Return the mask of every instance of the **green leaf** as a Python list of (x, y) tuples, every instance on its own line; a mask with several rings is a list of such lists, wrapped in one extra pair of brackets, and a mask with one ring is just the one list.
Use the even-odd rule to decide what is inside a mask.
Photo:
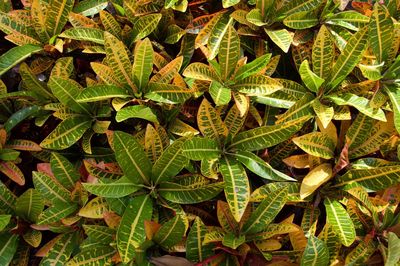
[(60, 150), (67, 148), (71, 146), (77, 142), (90, 127), (92, 123), (91, 119), (87, 117), (81, 116), (73, 116), (66, 119), (59, 124), (40, 144), (40, 146), (47, 149)]
[(73, 266), (80, 265), (84, 266), (95, 265), (108, 265), (112, 264), (112, 258), (116, 251), (108, 246), (99, 246), (97, 247), (92, 247), (88, 249), (84, 250), (77, 254), (69, 261), (64, 265), (69, 266)]
[(174, 85), (170, 84), (161, 83), (155, 82), (149, 82), (148, 87), (148, 93), (144, 96), (148, 99), (163, 103), (172, 104), (176, 104), (183, 103), (192, 96), (192, 92), (189, 89)]
[(159, 190), (160, 195), (166, 199), (172, 202), (182, 204), (193, 204), (202, 202), (213, 199), (217, 195), (223, 190), (224, 184), (223, 182), (211, 183), (209, 179), (199, 175), (190, 175), (185, 177), (181, 177), (176, 180), (172, 182), (167, 182), (161, 183)]
[(66, 265), (74, 249), (78, 243), (77, 232), (68, 233), (62, 234), (58, 236), (53, 240), (57, 240), (52, 247), (43, 258), (40, 265)]
[(117, 122), (121, 122), (131, 118), (139, 118), (150, 121), (151, 122), (158, 123), (158, 121), (157, 117), (151, 108), (143, 105), (133, 105), (135, 106), (130, 106), (123, 108), (117, 112), (115, 118)]
[(237, 62), (240, 56), (240, 40), (238, 35), (236, 31), (233, 26), (229, 26), (222, 39), (220, 46), (220, 50), (218, 56), (218, 61), (221, 68), (221, 73), (222, 79), (229, 79), (236, 67)]
[(80, 103), (93, 102), (97, 102), (99, 101), (106, 100), (114, 98), (127, 98), (131, 96), (128, 90), (124, 88), (112, 85), (94, 85), (86, 88), (79, 93), (76, 98), (76, 101)]
[(99, 183), (82, 183), (83, 187), (92, 194), (103, 197), (110, 198), (119, 198), (124, 197), (133, 193), (142, 188), (136, 184), (132, 183), (132, 181), (124, 176), (118, 180), (114, 182), (104, 182), (100, 181)]
[(207, 232), (207, 228), (200, 218), (196, 217), (191, 227), (187, 237), (186, 244), (186, 258), (191, 261), (196, 262), (202, 261), (207, 258), (214, 254), (213, 249), (213, 245), (207, 244), (203, 245), (203, 241)]
[(399, 262), (400, 258), (400, 254), (397, 252), (400, 248), (400, 241), (396, 234), (392, 232), (389, 232), (388, 235), (388, 253), (387, 258), (385, 264), (385, 266), (394, 266)]
[(337, 201), (326, 198), (324, 201), (324, 203), (327, 215), (327, 221), (331, 226), (336, 235), (338, 235), (342, 244), (348, 247), (355, 241), (356, 234), (353, 222), (343, 206)]
[(132, 73), (134, 81), (137, 87), (143, 91), (147, 84), (153, 68), (153, 61), (154, 53), (152, 45), (150, 40), (147, 38), (142, 41), (138, 42), (134, 52), (134, 56), (135, 60), (132, 69), (133, 73)]
[(129, 52), (123, 42), (119, 40), (114, 36), (110, 33), (104, 31), (104, 41), (105, 41), (104, 45), (106, 53), (107, 65), (111, 68), (115, 75), (117, 79), (121, 84), (128, 84), (135, 93), (137, 89), (132, 80), (132, 66), (128, 52)]
[(272, 192), (265, 198), (251, 215), (249, 219), (246, 222), (243, 227), (242, 232), (248, 234), (253, 234), (258, 233), (264, 230), (266, 226), (270, 224), (286, 203), (288, 193), (288, 189), (287, 188), (280, 190), (276, 190)]
[(348, 105), (352, 106), (358, 110), (362, 113), (372, 118), (385, 122), (386, 120), (385, 114), (382, 109), (378, 108), (373, 108), (370, 106), (370, 102), (367, 98), (361, 97), (351, 93), (344, 93), (346, 94), (337, 95), (333, 95), (327, 96), (325, 97), (331, 100), (336, 104), (339, 105)]
[(265, 31), (269, 37), (278, 47), (282, 49), (283, 52), (287, 53), (293, 40), (293, 37), (291, 33), (285, 29), (274, 30), (270, 30), (265, 28)]
[(214, 59), (217, 55), (220, 49), (220, 47), (225, 35), (233, 21), (233, 19), (227, 14), (223, 14), (213, 27), (209, 36), (208, 41), (208, 45), (209, 53), (207, 57), (209, 61), (210, 60)]
[(8, 132), (11, 132), (12, 129), (24, 120), (29, 117), (35, 114), (40, 110), (38, 106), (30, 106), (21, 109), (11, 115), (4, 125), (4, 129)]
[(329, 124), (332, 120), (334, 116), (334, 108), (323, 104), (318, 100), (317, 99), (313, 101), (312, 106), (314, 111), (321, 122), (323, 127), (326, 128), (327, 128)]
[(46, 31), (50, 37), (60, 34), (66, 23), (67, 23), (69, 14), (72, 10), (75, 0), (50, 0), (46, 10), (47, 10), (45, 20)]
[(334, 45), (331, 35), (329, 31), (325, 25), (322, 25), (318, 33), (313, 45), (312, 52), (312, 63), (314, 72), (321, 78), (326, 79), (330, 74), (332, 67), (335, 54)]
[(218, 141), (208, 138), (196, 137), (186, 141), (185, 142), (182, 147), (182, 154), (191, 160), (195, 160), (212, 159), (217, 158), (221, 155), (221, 151), (219, 147)]
[(29, 57), (33, 54), (41, 52), (43, 50), (42, 47), (35, 45), (29, 44), (25, 44), (27, 45), (19, 46), (10, 49), (5, 53), (0, 56), (0, 76), (7, 72), (10, 69), (15, 66)]
[(0, 217), (0, 231), (4, 230), (9, 223), (11, 218), (11, 215), (7, 214), (1, 214)]
[(225, 105), (229, 104), (229, 103), (231, 99), (231, 91), (230, 89), (225, 87), (220, 83), (216, 81), (213, 81), (210, 86), (209, 88), (209, 92), (214, 102), (217, 106)]
[(306, 117), (301, 117), (301, 118), (289, 121), (282, 124), (275, 125), (271, 126), (264, 126), (246, 131), (240, 133), (235, 137), (233, 139), (228, 149), (243, 150), (247, 150), (252, 151), (270, 147), (280, 143), (288, 139), (296, 132), (302, 128), (303, 124), (310, 118)]
[(307, 11), (312, 10), (321, 5), (321, 1), (317, 0), (293, 0), (280, 7), (278, 15), (280, 16), (287, 15), (285, 16), (303, 11)]
[(303, 82), (307, 87), (307, 88), (313, 92), (318, 92), (319, 89), (324, 82), (325, 80), (317, 75), (311, 70), (309, 65), (308, 60), (304, 60), (301, 64), (299, 70), (300, 75)]
[(329, 262), (329, 251), (326, 245), (323, 241), (312, 235), (308, 238), (307, 245), (302, 256), (301, 263), (300, 265), (303, 266), (315, 265), (322, 266), (327, 266)]
[(133, 183), (138, 184), (149, 184), (151, 173), (151, 168), (152, 168), (150, 160), (147, 157), (142, 147), (136, 139), (132, 136), (124, 132), (116, 131), (114, 134), (114, 142), (115, 156), (118, 163), (122, 169), (127, 178), (129, 178)]
[(35, 188), (40, 193), (43, 198), (51, 202), (56, 201), (67, 203), (71, 201), (71, 196), (69, 191), (67, 190), (54, 178), (45, 173), (33, 171), (32, 173), (33, 177), (32, 177)]
[(326, 159), (330, 159), (334, 157), (335, 144), (328, 134), (320, 132), (312, 132), (299, 137), (293, 138), (293, 141), (296, 145), (309, 154), (314, 156), (319, 157)]
[(74, 8), (72, 12), (81, 14), (81, 15), (89, 17), (97, 14), (102, 10), (106, 8), (108, 4), (108, 0), (82, 0), (84, 1), (80, 1)]
[(386, 62), (388, 55), (388, 51), (390, 50), (393, 39), (394, 31), (394, 27), (392, 19), (387, 8), (379, 3), (375, 3), (371, 17), (369, 25), (369, 41), (374, 55), (376, 56), (378, 63)]
[(91, 115), (91, 109), (89, 105), (85, 103), (81, 103), (77, 102), (77, 98), (81, 91), (81, 85), (74, 80), (55, 76), (51, 76), (48, 85), (56, 98), (63, 104), (70, 109), (76, 112), (81, 114), (85, 113)]
[(50, 161), (51, 167), (51, 169), (53, 173), (56, 178), (60, 183), (63, 186), (69, 190), (71, 190), (75, 187), (75, 183), (79, 180), (80, 177), (77, 170), (74, 167), (72, 163), (68, 161), (65, 157), (58, 153), (56, 153), (52, 152)]
[(286, 17), (283, 21), (284, 25), (285, 25), (290, 28), (295, 29), (305, 29), (310, 28), (317, 25), (319, 21), (317, 16), (316, 16), (315, 12), (311, 11), (301, 11), (303, 12), (298, 12), (290, 15)]
[(78, 209), (78, 204), (60, 203), (55, 204), (55, 205), (48, 208), (42, 212), (39, 216), (37, 223), (39, 225), (44, 225), (53, 223), (59, 221), (64, 218), (73, 213)]
[(329, 25), (335, 25), (343, 27), (350, 30), (357, 31), (368, 24), (370, 18), (356, 11), (351, 10), (349, 11), (339, 12), (335, 14), (328, 16), (328, 18), (325, 23)]
[(261, 73), (259, 72), (266, 67), (269, 62), (271, 58), (272, 53), (268, 53), (257, 58), (251, 62), (243, 65), (238, 68), (234, 76), (234, 81), (239, 81), (244, 79), (255, 74)]
[(30, 189), (26, 190), (16, 201), (16, 208), (15, 210), (17, 215), (27, 220), (32, 222), (36, 222), (38, 218), (44, 207), (43, 199), (42, 198), (40, 193), (34, 189)]
[(131, 199), (122, 217), (117, 233), (117, 247), (123, 263), (127, 263), (132, 260), (135, 254), (135, 249), (139, 248), (140, 246), (146, 239), (144, 222), (147, 220), (151, 220), (152, 216), (152, 202), (150, 196), (143, 195)]
[(102, 45), (104, 45), (104, 31), (99, 29), (94, 28), (82, 27), (78, 27), (74, 28), (71, 28), (66, 30), (58, 36), (60, 37), (74, 40), (83, 41), (87, 41)]
[(169, 220), (161, 226), (161, 227), (154, 236), (153, 240), (157, 243), (163, 247), (168, 248), (180, 242), (185, 232), (185, 226), (180, 215), (176, 215), (175, 217)]
[(16, 203), (16, 196), (8, 189), (6, 185), (3, 184), (3, 182), (0, 182), (0, 206), (3, 211), (3, 213), (12, 214), (14, 211)]
[(52, 100), (56, 99), (49, 89), (46, 85), (46, 83), (39, 80), (38, 79), (34, 74), (29, 66), (24, 62), (20, 64), (19, 70), (19, 74), (20, 74), (23, 81), (23, 87), (27, 89), (28, 91), (32, 91), (33, 92), (39, 96), (45, 98), (46, 100), (50, 99)]
[(183, 148), (183, 144), (185, 140), (181, 138), (181, 139), (176, 140), (169, 146), (164, 151), (154, 164), (152, 170), (152, 179), (155, 184), (165, 181), (169, 181), (171, 178), (176, 176), (188, 163), (188, 159), (184, 156), (182, 152)]
[(267, 76), (263, 75), (254, 75), (243, 79), (235, 83), (235, 84), (229, 87), (233, 90), (236, 90), (249, 96), (257, 96), (270, 94), (283, 88), (282, 84), (281, 84), (276, 80)]
[(386, 93), (389, 97), (390, 100), (392, 104), (392, 108), (394, 115), (394, 125), (398, 133), (400, 133), (400, 88), (392, 86), (385, 86), (384, 88)]
[(0, 234), (0, 243), (2, 243), (2, 247), (0, 250), (0, 265), (10, 265), (18, 246), (18, 242), (19, 236), (16, 234), (15, 234), (4, 233)]
[(232, 214), (237, 222), (240, 221), (244, 213), (250, 198), (250, 186), (248, 178), (245, 169), (241, 165), (233, 159), (225, 156), (220, 162), (220, 171), (223, 177), (225, 184), (224, 190), (227, 201)]
[(291, 177), (284, 174), (274, 169), (266, 162), (256, 155), (250, 152), (244, 151), (238, 151), (233, 155), (238, 161), (245, 165), (247, 169), (259, 176), (266, 179), (276, 181), (297, 181)]
[(245, 243), (246, 239), (245, 235), (241, 235), (237, 236), (233, 233), (231, 232), (227, 232), (229, 233), (225, 234), (222, 243), (223, 245), (232, 249), (234, 249), (238, 248), (241, 244)]
[(346, 257), (345, 262), (346, 265), (365, 265), (370, 257), (376, 250), (376, 245), (374, 240), (372, 239), (369, 240), (365, 239), (365, 240), (360, 242)]
[(362, 57), (364, 49), (365, 49), (368, 41), (367, 27), (361, 29), (348, 40), (347, 44), (337, 59), (334, 65), (328, 80), (327, 79), (327, 83), (330, 89), (336, 88), (346, 77), (354, 68), (359, 62)]
[(385, 189), (394, 185), (400, 182), (400, 166), (397, 165), (393, 166), (384, 166), (376, 168), (360, 169), (354, 169), (350, 170), (345, 174), (337, 179), (336, 187), (343, 186), (355, 182), (364, 187), (372, 190), (377, 191)]
[(285, 124), (285, 123), (295, 119), (306, 118), (310, 118), (314, 116), (312, 108), (312, 104), (314, 99), (315, 99), (315, 96), (310, 93), (306, 93), (289, 108), (285, 113), (278, 115), (278, 120), (275, 122), (278, 124)]
[(115, 230), (106, 226), (98, 225), (92, 225), (84, 224), (82, 226), (85, 231), (85, 233), (90, 239), (95, 241), (96, 242), (103, 243), (108, 245), (109, 243), (113, 242), (115, 233)]
[(133, 42), (137, 42), (136, 41), (144, 38), (154, 31), (157, 28), (158, 24), (162, 17), (162, 14), (148, 14), (150, 15), (145, 15), (138, 18), (134, 24), (133, 27), (132, 34), (132, 38)]
[(191, 78), (199, 80), (212, 81), (216, 81), (220, 80), (217, 74), (213, 68), (203, 63), (197, 62), (191, 64), (184, 70), (183, 75), (188, 78)]

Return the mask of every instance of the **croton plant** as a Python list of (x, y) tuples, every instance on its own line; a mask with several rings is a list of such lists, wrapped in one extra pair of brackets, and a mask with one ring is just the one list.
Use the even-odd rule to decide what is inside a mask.
[(0, 5), (0, 76), (0, 265), (30, 266), (91, 265), (181, 266), (198, 265), (316, 265), (400, 265), (400, 17), (400, 0), (152, 0), (1, 0)]

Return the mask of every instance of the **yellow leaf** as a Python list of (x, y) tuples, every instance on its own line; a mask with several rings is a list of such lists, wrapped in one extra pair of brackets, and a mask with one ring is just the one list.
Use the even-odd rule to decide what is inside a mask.
[(300, 195), (301, 199), (303, 199), (310, 195), (324, 183), (328, 181), (332, 176), (332, 168), (330, 164), (329, 163), (325, 163), (321, 165), (320, 165), (309, 172), (304, 178), (301, 185), (300, 190)]

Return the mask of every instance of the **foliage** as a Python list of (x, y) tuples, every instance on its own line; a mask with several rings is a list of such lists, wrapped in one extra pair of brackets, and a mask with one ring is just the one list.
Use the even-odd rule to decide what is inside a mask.
[(0, 265), (357, 265), (399, 265), (400, 229), (400, 25), (400, 1), (298, 0), (162, 0), (151, 1), (129, 0), (46, 0), (14, 1), (0, 1), (0, 30), (4, 37), (0, 63)]

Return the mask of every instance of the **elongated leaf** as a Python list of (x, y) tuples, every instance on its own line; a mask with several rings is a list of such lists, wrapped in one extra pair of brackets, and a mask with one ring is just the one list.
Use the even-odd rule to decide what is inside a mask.
[(64, 265), (69, 266), (73, 266), (77, 265), (88, 266), (92, 264), (103, 265), (107, 265), (112, 264), (112, 258), (116, 251), (108, 246), (100, 246), (96, 247), (93, 247), (86, 250), (84, 250), (77, 254), (69, 261)]
[(82, 137), (86, 130), (90, 128), (92, 122), (89, 117), (79, 116), (74, 116), (63, 120), (39, 145), (44, 148), (56, 150), (61, 150), (67, 148), (71, 146), (75, 143)]
[(325, 79), (329, 76), (332, 66), (334, 58), (335, 53), (334, 48), (334, 44), (330, 33), (326, 26), (322, 25), (318, 33), (313, 45), (312, 54), (312, 63), (314, 72), (321, 78)]
[(33, 176), (33, 181), (35, 188), (36, 189), (40, 192), (42, 197), (50, 202), (54, 200), (54, 201), (58, 201), (66, 203), (70, 202), (71, 196), (69, 191), (67, 190), (54, 178), (45, 173), (41, 172), (34, 172), (36, 171), (32, 172)]
[(323, 241), (312, 235), (308, 238), (308, 239), (306, 248), (305, 248), (301, 261), (301, 266), (308, 266), (310, 265), (315, 266), (319, 265), (324, 266), (328, 265), (329, 261), (329, 253), (328, 249), (326, 245)]
[(15, 210), (17, 215), (27, 220), (32, 222), (36, 222), (40, 213), (42, 212), (44, 205), (43, 200), (39, 192), (34, 189), (27, 189), (16, 201), (16, 210)]
[(335, 25), (343, 27), (347, 29), (357, 31), (361, 28), (367, 25), (369, 21), (368, 17), (356, 11), (350, 10), (349, 11), (339, 12), (335, 14), (334, 14), (327, 19), (326, 24), (331, 25)]
[(14, 210), (16, 202), (16, 196), (2, 183), (4, 182), (0, 182), (0, 206), (4, 212), (2, 213), (5, 213), (10, 214), (14, 212)]
[(288, 15), (303, 11), (307, 11), (312, 10), (317, 7), (321, 4), (321, 1), (317, 0), (308, 0), (304, 1), (300, 0), (294, 0), (287, 3), (281, 7), (279, 11), (279, 15)]
[(182, 154), (188, 158), (192, 160), (196, 160), (211, 159), (217, 158), (221, 155), (221, 151), (219, 147), (218, 148), (219, 145), (217, 141), (212, 139), (196, 137), (186, 141), (185, 142), (182, 147)]
[(359, 62), (362, 56), (362, 53), (366, 47), (368, 34), (367, 33), (367, 27), (361, 29), (355, 34), (350, 38), (342, 52), (336, 61), (334, 65), (330, 76), (327, 82), (328, 86), (332, 89), (337, 87), (340, 84)]
[(251, 62), (239, 67), (236, 72), (234, 76), (234, 80), (238, 81), (242, 80), (250, 76), (258, 73), (267, 66), (271, 58), (271, 54), (269, 53), (257, 58)]
[(224, 179), (225, 185), (224, 189), (225, 195), (231, 211), (236, 221), (239, 222), (241, 219), (244, 213), (250, 198), (250, 187), (248, 178), (246, 173), (243, 167), (237, 162), (235, 160), (225, 156), (220, 163), (220, 170)]
[(190, 204), (199, 203), (205, 201), (210, 200), (220, 193), (224, 187), (224, 182), (211, 183), (209, 179), (199, 175), (192, 175), (194, 176), (183, 177), (174, 182), (166, 182), (162, 183), (159, 189), (160, 195), (169, 201), (181, 204)]
[(234, 137), (229, 147), (231, 149), (239, 150), (242, 149), (251, 151), (270, 147), (282, 142), (291, 137), (294, 133), (298, 131), (309, 118), (307, 117), (303, 117), (298, 119), (292, 120), (281, 125), (265, 126), (243, 132), (239, 133), (236, 137)]
[(214, 253), (212, 249), (214, 249), (212, 245), (202, 245), (206, 232), (207, 232), (207, 228), (199, 217), (196, 217), (189, 231), (186, 243), (186, 258), (191, 261), (195, 262), (202, 261), (210, 256)]
[(220, 50), (218, 56), (218, 60), (221, 67), (221, 73), (222, 79), (229, 79), (235, 68), (240, 55), (240, 40), (238, 35), (235, 29), (231, 26), (229, 26), (222, 39), (220, 46)]
[(396, 234), (392, 232), (389, 232), (388, 235), (388, 252), (387, 259), (385, 263), (385, 266), (393, 266), (397, 264), (400, 258), (400, 254), (397, 252), (395, 251), (399, 250), (400, 246), (400, 241)]
[(226, 32), (227, 32), (230, 25), (232, 24), (233, 20), (231, 17), (226, 14), (223, 14), (220, 19), (216, 22), (211, 31), (208, 40), (208, 46), (209, 52), (208, 59), (210, 60), (214, 59), (217, 55), (219, 51), (221, 44)]
[(95, 85), (86, 88), (80, 92), (78, 96), (76, 97), (76, 101), (82, 103), (90, 102), (94, 102), (115, 98), (127, 98), (131, 96), (128, 90), (124, 88), (115, 86), (113, 85)]
[(71, 79), (68, 79), (55, 76), (52, 76), (49, 81), (48, 85), (51, 89), (54, 95), (60, 102), (70, 109), (78, 113), (91, 114), (91, 109), (89, 105), (85, 103), (78, 103), (77, 98), (81, 91), (81, 86), (75, 81)]
[(231, 88), (238, 91), (250, 96), (254, 96), (267, 95), (279, 90), (284, 87), (276, 80), (267, 76), (263, 75), (254, 75), (243, 79), (235, 83)]
[(114, 182), (85, 183), (81, 183), (85, 189), (92, 194), (103, 197), (112, 198), (120, 198), (131, 194), (140, 189), (141, 187), (136, 184), (132, 183), (129, 179), (124, 176), (118, 180)]
[(122, 169), (126, 177), (136, 184), (149, 184), (151, 173), (151, 163), (147, 157), (142, 147), (133, 136), (123, 132), (118, 131), (114, 133), (114, 142), (115, 156), (118, 163)]
[(227, 129), (225, 125), (218, 114), (208, 101), (204, 98), (199, 108), (197, 116), (197, 121), (199, 129), (205, 137), (217, 140), (221, 142), (222, 138), (228, 134)]
[(152, 45), (149, 39), (147, 38), (142, 41), (138, 42), (137, 46), (135, 48), (134, 56), (135, 54), (135, 59), (132, 70), (133, 72), (133, 78), (135, 83), (137, 87), (143, 91), (147, 84), (153, 68), (153, 61), (154, 53)]
[(293, 141), (296, 145), (309, 154), (315, 156), (327, 159), (333, 158), (334, 154), (335, 144), (331, 138), (327, 134), (320, 132), (312, 132), (293, 139)]
[(178, 139), (173, 142), (161, 155), (157, 160), (153, 166), (152, 171), (152, 178), (156, 185), (161, 182), (168, 181), (173, 177), (175, 177), (188, 163), (188, 159), (184, 156), (182, 151), (183, 147), (184, 139)]
[(297, 181), (291, 177), (284, 174), (274, 169), (266, 162), (256, 155), (250, 152), (244, 151), (237, 151), (234, 156), (238, 161), (245, 165), (247, 169), (248, 169), (257, 175), (261, 177), (269, 180), (280, 181)]
[(190, 78), (209, 81), (219, 80), (219, 78), (213, 69), (209, 66), (203, 63), (196, 62), (191, 64), (187, 67), (183, 73), (184, 76)]
[(338, 178), (337, 184), (334, 186), (343, 186), (350, 183), (355, 182), (366, 188), (377, 191), (387, 188), (394, 185), (399, 182), (400, 178), (400, 166), (396, 165), (397, 166), (385, 166), (377, 168), (363, 169), (354, 169), (350, 170), (342, 176)]
[(358, 96), (354, 94), (348, 93), (346, 93), (339, 96), (333, 95), (327, 97), (330, 99), (336, 104), (339, 105), (349, 105), (354, 107), (361, 112), (366, 115), (378, 120), (382, 121), (386, 121), (386, 118), (384, 113), (382, 109), (378, 108), (372, 108), (369, 101), (366, 98)]
[(44, 257), (41, 261), (41, 265), (48, 265), (52, 263), (55, 265), (65, 265), (69, 259), (75, 246), (77, 245), (77, 233), (65, 233), (56, 238), (50, 241), (56, 240), (56, 241), (52, 247)]
[(8, 133), (16, 126), (24, 120), (29, 117), (35, 114), (40, 110), (39, 107), (34, 105), (35, 106), (31, 106), (23, 108), (12, 114), (9, 118), (4, 124), (4, 128)]
[(226, 126), (229, 133), (229, 135), (234, 136), (240, 131), (244, 124), (246, 119), (246, 115), (245, 114), (244, 116), (238, 108), (236, 104), (231, 107), (231, 108), (225, 118), (224, 123)]
[(338, 201), (327, 198), (324, 202), (327, 214), (327, 221), (331, 226), (336, 235), (338, 235), (342, 244), (346, 246), (350, 246), (354, 242), (356, 235), (354, 225), (349, 215), (344, 208)]
[(96, 197), (88, 202), (84, 207), (80, 209), (78, 215), (84, 217), (94, 219), (102, 219), (105, 217), (103, 217), (105, 213), (110, 211), (111, 210), (105, 199), (101, 197)]
[(170, 104), (175, 104), (182, 103), (192, 96), (192, 92), (186, 88), (169, 84), (154, 82), (150, 82), (148, 85), (148, 92), (145, 97), (155, 101)]
[(118, 111), (116, 116), (115, 118), (117, 122), (121, 122), (131, 118), (139, 118), (147, 120), (158, 124), (158, 120), (152, 109), (149, 107), (141, 105), (135, 105), (133, 106), (129, 106), (122, 109)]
[(372, 240), (364, 240), (359, 243), (346, 257), (345, 261), (346, 265), (361, 265), (366, 263), (371, 255), (373, 254), (376, 249), (376, 245), (374, 241)]
[(271, 193), (263, 200), (244, 225), (243, 228), (243, 232), (247, 234), (253, 234), (258, 233), (264, 230), (266, 226), (270, 224), (274, 220), (276, 216), (283, 207), (285, 205), (288, 193), (288, 188), (280, 190), (277, 190)]
[(0, 76), (16, 65), (32, 55), (33, 54), (38, 53), (42, 51), (42, 47), (30, 44), (25, 45), (12, 48), (5, 53), (0, 56)]
[(378, 63), (385, 62), (387, 58), (393, 39), (394, 26), (389, 12), (385, 6), (378, 3), (377, 2), (374, 6), (371, 18), (369, 25), (369, 41), (373, 52), (377, 59)]
[(209, 92), (214, 102), (217, 106), (225, 105), (229, 104), (229, 103), (231, 99), (231, 91), (230, 89), (225, 87), (221, 84), (219, 82), (213, 81), (210, 86), (209, 88)]
[(119, 40), (114, 36), (110, 33), (104, 31), (104, 46), (106, 51), (107, 57), (107, 65), (112, 68), (117, 78), (122, 84), (126, 84), (130, 86), (135, 93), (137, 89), (132, 80), (132, 65), (126, 48), (123, 42)]
[(104, 31), (99, 29), (94, 28), (82, 27), (75, 27), (66, 30), (58, 36), (60, 37), (81, 41), (87, 41), (99, 44), (104, 45)]
[(11, 215), (7, 214), (1, 214), (0, 217), (0, 231), (1, 231), (9, 224), (11, 217)]
[(400, 89), (396, 87), (391, 86), (387, 86), (386, 88), (385, 86), (385, 91), (389, 97), (390, 100), (392, 104), (392, 108), (394, 115), (394, 125), (398, 133), (400, 133)]
[(161, 226), (161, 227), (157, 232), (154, 237), (154, 241), (163, 247), (167, 248), (172, 246), (180, 242), (185, 232), (185, 227), (184, 223), (182, 219), (179, 215), (176, 215), (175, 217), (169, 220)]
[(78, 208), (79, 207), (75, 204), (68, 204), (58, 203), (56, 204), (46, 209), (46, 210), (42, 212), (38, 218), (37, 224), (40, 225), (50, 224), (54, 222), (60, 221), (62, 219), (75, 212)]
[(319, 89), (324, 82), (325, 80), (317, 75), (313, 72), (311, 70), (307, 59), (301, 63), (299, 70), (300, 75), (303, 82), (307, 87), (309, 89), (313, 92), (318, 92)]
[(125, 211), (119, 226), (117, 234), (117, 245), (122, 261), (126, 263), (132, 260), (135, 254), (135, 249), (139, 247), (146, 239), (145, 232), (144, 222), (151, 219), (152, 215), (152, 203), (150, 197), (142, 195), (131, 199)]
[(52, 153), (51, 156), (50, 165), (51, 163), (51, 169), (54, 175), (61, 185), (70, 190), (71, 190), (75, 187), (75, 183), (79, 180), (80, 177), (77, 171), (74, 167), (72, 163), (68, 161), (65, 157), (60, 154), (56, 153)]
[(39, 81), (32, 71), (30, 67), (25, 63), (24, 62), (20, 65), (19, 72), (23, 81), (24, 87), (28, 88), (27, 89), (27, 90), (32, 91), (38, 95), (47, 99), (55, 99), (54, 95), (52, 95), (45, 83), (41, 81)]
[(143, 16), (142, 16), (137, 19), (133, 26), (133, 32), (132, 30), (133, 40), (134, 42), (140, 39), (143, 39), (155, 30), (158, 24), (162, 17), (162, 14), (151, 14)]
[(265, 31), (269, 37), (278, 47), (282, 49), (283, 52), (287, 53), (293, 40), (292, 34), (288, 31), (286, 29), (272, 30), (265, 29)]
[(0, 250), (0, 264), (3, 265), (9, 265), (17, 249), (19, 236), (16, 234), (15, 234), (4, 233), (0, 234), (0, 243), (2, 243), (2, 247)]
[(313, 109), (317, 116), (321, 122), (322, 126), (325, 128), (327, 128), (334, 116), (334, 108), (323, 104), (318, 100), (314, 100), (312, 104)]
[(46, 17), (45, 21), (46, 31), (50, 37), (57, 35), (61, 32), (68, 20), (68, 16), (72, 9), (74, 4), (74, 0), (50, 0), (47, 8)]
[(290, 15), (286, 17), (283, 21), (284, 24), (288, 27), (294, 29), (305, 29), (310, 28), (318, 24), (318, 19), (315, 13), (316, 12), (305, 11), (301, 11), (303, 12), (298, 12)]
[(301, 184), (300, 192), (300, 196), (302, 200), (303, 199), (310, 195), (323, 184), (329, 180), (332, 176), (332, 167), (329, 163), (325, 163), (316, 167), (309, 172), (304, 178)]
[(102, 10), (106, 8), (108, 4), (108, 1), (104, 0), (84, 0), (80, 2), (74, 7), (73, 12), (78, 13), (79, 13), (84, 16), (92, 16), (97, 14)]

